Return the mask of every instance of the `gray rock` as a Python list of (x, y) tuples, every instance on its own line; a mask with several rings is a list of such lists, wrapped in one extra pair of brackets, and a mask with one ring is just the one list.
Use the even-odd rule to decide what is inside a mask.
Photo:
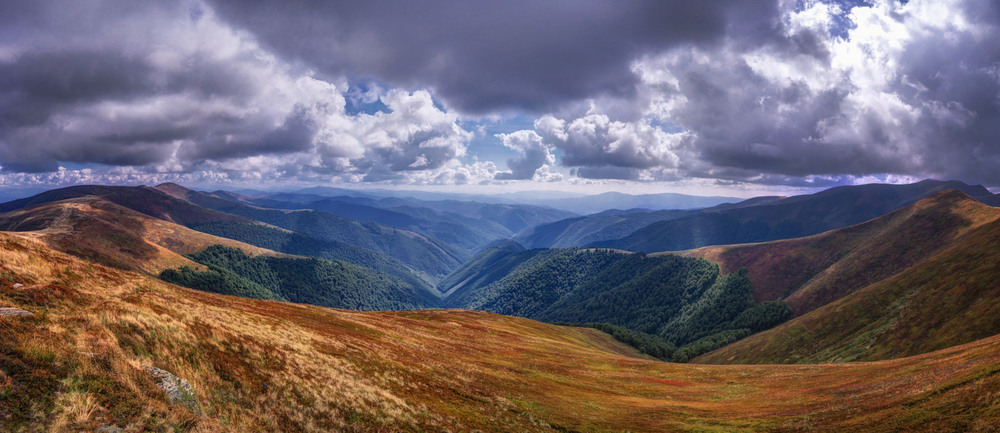
[(0, 316), (23, 317), (31, 317), (35, 315), (28, 311), (22, 309), (10, 307), (4, 307), (0, 309)]
[(200, 407), (198, 403), (192, 388), (186, 380), (180, 378), (165, 370), (150, 366), (144, 366), (144, 368), (152, 377), (157, 384), (166, 394), (170, 403), (182, 405), (187, 407), (194, 412), (201, 413)]

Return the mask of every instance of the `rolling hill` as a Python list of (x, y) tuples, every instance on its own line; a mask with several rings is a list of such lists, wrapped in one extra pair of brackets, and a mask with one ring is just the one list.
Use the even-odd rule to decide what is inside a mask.
[(908, 185), (889, 185), (873, 184), (832, 188), (815, 194), (791, 197), (754, 206), (733, 208), (701, 213), (686, 217), (653, 223), (621, 239), (591, 243), (590, 247), (611, 248), (646, 252), (679, 251), (708, 246), (757, 242), (802, 237), (856, 224), (875, 218), (937, 193), (950, 189), (957, 189), (987, 204), (996, 204), (998, 198), (981, 186), (972, 186), (956, 181), (926, 180)]
[[(536, 321), (471, 311), (359, 312), (224, 296), (179, 288), (144, 275), (108, 267), (57, 252), (26, 236), (0, 233), (0, 305), (28, 310), (33, 317), (0, 316), (0, 419), (9, 430), (75, 431), (104, 429), (196, 431), (592, 431), (729, 431), (780, 432), (809, 430), (838, 432), (945, 431), (988, 431), (1000, 421), (1000, 338), (994, 337), (920, 356), (873, 363), (805, 366), (700, 366), (654, 362), (596, 330), (547, 325)], [(153, 366), (186, 381), (175, 400), (157, 386), (163, 373), (151, 374)]]
[(89, 195), (41, 204), (0, 214), (0, 230), (23, 232), (44, 242), (56, 249), (122, 269), (135, 270), (156, 274), (165, 269), (183, 266), (198, 266), (181, 255), (200, 251), (212, 245), (224, 245), (242, 250), (251, 255), (263, 255), (282, 256), (276, 252), (189, 229), (183, 226), (149, 216), (116, 204), (97, 196)]
[(532, 227), (518, 234), (514, 240), (530, 248), (555, 248), (578, 247), (597, 242), (618, 239), (626, 236), (641, 228), (655, 222), (674, 219), (699, 213), (695, 210), (662, 210), (658, 211), (638, 210), (631, 211), (607, 211), (590, 216), (570, 218)]
[(259, 256), (251, 256), (238, 249), (217, 244), (199, 252), (185, 255), (208, 269), (202, 270), (186, 267), (164, 270), (158, 275), (164, 281), (207, 292), (261, 299), (266, 299), (356, 310), (410, 310), (437, 306), (440, 301), (436, 293), (387, 274), (348, 263), (314, 258)]
[(244, 198), (240, 202), (257, 206), (281, 209), (308, 209), (320, 211), (360, 221), (376, 223), (413, 231), (431, 237), (461, 250), (467, 254), (478, 252), (483, 246), (493, 241), (510, 237), (513, 232), (497, 223), (486, 220), (471, 218), (455, 214), (447, 214), (425, 207), (398, 206), (387, 209), (378, 206), (378, 202), (365, 200), (371, 204), (360, 204), (350, 198), (321, 198), (305, 201), (284, 201), (268, 198), (264, 199)]
[(434, 238), (459, 248), (471, 255), (477, 253), (494, 240), (506, 239), (527, 228), (577, 215), (568, 212), (545, 207), (519, 204), (491, 203), (450, 200), (428, 201), (402, 197), (373, 198), (349, 196), (337, 196), (329, 197), (303, 194), (283, 193), (268, 194), (256, 197), (243, 197), (217, 190), (214, 195), (257, 206), (284, 209), (312, 209), (362, 221), (369, 221), (414, 231)]
[[(1000, 284), (1000, 272), (995, 265), (1000, 259), (1000, 209), (984, 206), (957, 191), (949, 191), (924, 200), (910, 207), (865, 224), (805, 239), (759, 245), (737, 246), (728, 251), (701, 251), (702, 255), (723, 257), (728, 266), (760, 266), (759, 276), (768, 265), (779, 278), (771, 278), (771, 295), (786, 290), (794, 290), (785, 298), (799, 316), (777, 327), (699, 358), (700, 362), (755, 363), (833, 362), (888, 359), (922, 353), (1000, 333)], [(798, 277), (788, 278), (781, 269), (800, 271)], [(814, 254), (821, 249), (829, 256)], [(787, 284), (797, 280), (806, 281), (801, 284)]]

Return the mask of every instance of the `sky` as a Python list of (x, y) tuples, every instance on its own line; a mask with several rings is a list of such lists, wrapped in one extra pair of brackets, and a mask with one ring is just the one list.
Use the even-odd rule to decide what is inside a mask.
[(825, 1), (799, 0), (602, 0), (415, 1), (195, 0), (163, 1), (123, 0), (0, 0), (0, 185), (153, 184), (165, 181), (236, 188), (329, 185), (363, 188), (436, 188), (463, 191), (551, 190), (716, 193), (733, 195), (810, 190), (837, 185), (879, 182), (904, 183), (926, 178), (953, 179), (1000, 187), (1000, 8), (998, 0)]

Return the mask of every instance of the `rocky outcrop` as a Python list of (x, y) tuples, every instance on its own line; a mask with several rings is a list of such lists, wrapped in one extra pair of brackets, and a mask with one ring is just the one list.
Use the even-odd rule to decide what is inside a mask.
[(35, 315), (28, 311), (22, 309), (10, 307), (2, 307), (0, 310), (0, 316), (17, 317), (31, 317)]
[(173, 404), (177, 404), (188, 407), (193, 412), (200, 413), (201, 411), (195, 395), (192, 388), (188, 382), (163, 369), (150, 366), (143, 367), (150, 375), (161, 389), (165, 392), (169, 402)]

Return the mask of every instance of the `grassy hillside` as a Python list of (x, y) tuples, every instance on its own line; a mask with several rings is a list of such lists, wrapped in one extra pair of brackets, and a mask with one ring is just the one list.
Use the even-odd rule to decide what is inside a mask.
[(979, 200), (994, 202), (997, 198), (981, 186), (972, 186), (956, 181), (939, 181), (927, 180), (907, 185), (879, 185), (875, 184), (833, 188), (812, 195), (796, 196), (754, 206), (725, 209), (651, 224), (621, 239), (589, 244), (595, 247), (651, 252), (688, 250), (705, 246), (759, 242), (807, 236), (867, 221), (908, 205), (928, 196), (951, 189), (958, 189)]
[(783, 303), (753, 303), (751, 283), (743, 271), (722, 276), (717, 265), (705, 260), (675, 256), (647, 257), (636, 254), (602, 250), (521, 250), (487, 250), (477, 258), (478, 271), (470, 270), (455, 278), (456, 287), (441, 289), (450, 294), (443, 305), (525, 317), (543, 321), (579, 323), (602, 322), (658, 336), (678, 348), (669, 358), (681, 362), (750, 334), (770, 327), (786, 319), (791, 313)]
[(203, 251), (186, 255), (192, 260), (209, 268), (203, 271), (187, 268), (165, 270), (159, 275), (162, 280), (187, 287), (210, 292), (261, 299), (267, 299), (357, 310), (404, 310), (433, 307), (440, 302), (439, 298), (419, 286), (416, 287), (390, 275), (347, 263), (318, 259), (289, 258), (258, 256), (252, 257), (237, 249), (216, 245)]
[(755, 297), (758, 301), (784, 299), (799, 316), (864, 287), (906, 270), (952, 246), (960, 244), (971, 231), (1000, 217), (1000, 208), (987, 207), (958, 190), (950, 190), (935, 195), (907, 207), (865, 223), (808, 237), (766, 243), (708, 247), (682, 253), (686, 255), (706, 258), (719, 263), (727, 273), (746, 267), (755, 288)]
[[(0, 233), (0, 304), (34, 311), (35, 317), (0, 317), (0, 419), (6, 431), (90, 431), (114, 425), (132, 431), (501, 431), (534, 432), (563, 431), (619, 432), (704, 431), (780, 432), (794, 431), (883, 432), (988, 431), (1000, 422), (1000, 339), (994, 338), (913, 358), (849, 365), (793, 366), (696, 366), (650, 361), (597, 330), (552, 326), (529, 320), (470, 311), (356, 312), (223, 296), (179, 288), (142, 275), (106, 267), (53, 251), (35, 241)], [(170, 403), (143, 366), (160, 367), (190, 382), (192, 392), (178, 404)]]
[(1000, 220), (995, 220), (967, 231), (946, 249), (900, 273), (875, 283), (766, 332), (754, 336), (700, 358), (704, 362), (764, 363), (781, 362), (832, 362), (885, 359), (917, 354), (971, 341), (1000, 333), (1000, 283), (1000, 267), (996, 266), (1000, 259)]
[(0, 204), (0, 212), (7, 212), (37, 205), (73, 198), (96, 196), (108, 201), (152, 217), (184, 225), (218, 221), (247, 221), (246, 219), (202, 207), (184, 200), (180, 200), (153, 188), (145, 186), (132, 187), (116, 186), (82, 185), (51, 190), (31, 197)]
[(224, 245), (241, 250), (253, 255), (280, 255), (273, 251), (210, 235), (140, 213), (118, 205), (96, 196), (85, 196), (42, 204), (0, 214), (0, 230), (23, 232), (44, 242), (56, 249), (104, 264), (124, 269), (141, 271), (156, 274), (164, 269), (185, 266), (198, 266), (181, 255), (203, 250), (211, 245)]

